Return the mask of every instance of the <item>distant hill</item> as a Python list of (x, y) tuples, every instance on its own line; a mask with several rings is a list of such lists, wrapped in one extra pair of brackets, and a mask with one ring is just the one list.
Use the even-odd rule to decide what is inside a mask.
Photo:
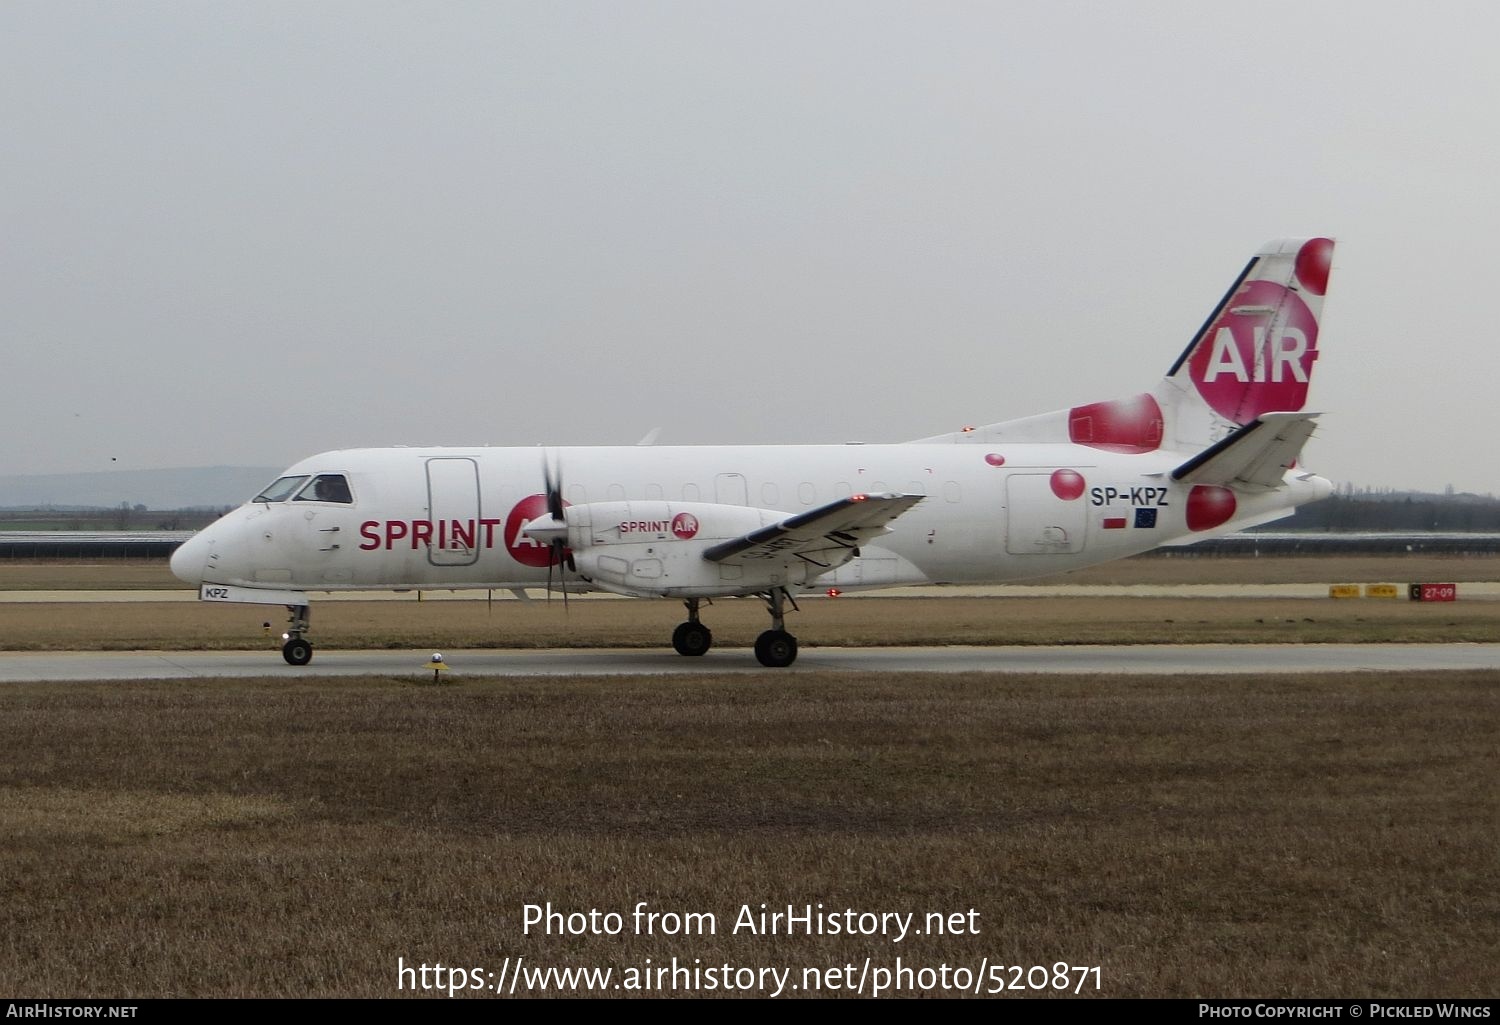
[(123, 503), (155, 510), (186, 509), (235, 506), (254, 496), (281, 472), (277, 468), (215, 467), (150, 470), (128, 470), (74, 474), (0, 476), (0, 509), (117, 508)]

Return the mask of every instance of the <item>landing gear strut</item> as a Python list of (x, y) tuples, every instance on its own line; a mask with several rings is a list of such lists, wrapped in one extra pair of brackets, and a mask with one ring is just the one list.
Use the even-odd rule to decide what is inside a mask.
[[(754, 646), (756, 657), (763, 666), (774, 668), (790, 666), (796, 659), (798, 648), (796, 638), (784, 629), (784, 607), (789, 601), (795, 610), (796, 604), (786, 589), (779, 587), (759, 595), (765, 603), (772, 620), (772, 628), (759, 635)], [(688, 619), (675, 628), (672, 639), (673, 647), (680, 655), (692, 657), (704, 655), (712, 647), (712, 633), (699, 619), (700, 598), (684, 599)]]
[(286, 640), (282, 649), (283, 657), (287, 663), (296, 666), (303, 666), (311, 661), (313, 654), (313, 645), (303, 637), (310, 627), (310, 605), (287, 606), (290, 614)]
[[(772, 628), (759, 635), (754, 646), (756, 656), (762, 665), (771, 668), (789, 667), (796, 659), (798, 649), (796, 638), (784, 630), (784, 602), (791, 599), (784, 588), (776, 588), (762, 595), (772, 619)], [(792, 601), (794, 610), (797, 605)]]
[(674, 631), (672, 641), (674, 649), (681, 655), (690, 657), (703, 656), (712, 646), (712, 632), (699, 621), (699, 599), (691, 598), (684, 601), (688, 615), (688, 620), (680, 624)]

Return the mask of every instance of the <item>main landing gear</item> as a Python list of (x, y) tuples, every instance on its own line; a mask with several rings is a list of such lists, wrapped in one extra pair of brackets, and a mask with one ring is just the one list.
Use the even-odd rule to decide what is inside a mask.
[[(784, 602), (792, 600), (785, 588), (776, 588), (761, 595), (772, 619), (772, 628), (760, 634), (754, 645), (755, 655), (762, 665), (771, 668), (781, 668), (789, 666), (796, 660), (798, 650), (796, 638), (784, 629)], [(793, 608), (797, 609), (796, 602), (792, 601)]]
[[(796, 638), (784, 629), (784, 604), (790, 600), (794, 609), (796, 605), (784, 587), (760, 594), (772, 619), (772, 628), (759, 635), (754, 646), (756, 657), (763, 666), (774, 668), (790, 666), (796, 659), (798, 648)], [(674, 630), (672, 639), (673, 647), (681, 656), (695, 657), (704, 655), (712, 647), (712, 633), (699, 619), (700, 599), (692, 598), (684, 601), (689, 618)]]
[(310, 605), (287, 606), (290, 614), (288, 630), (285, 635), (286, 640), (282, 648), (282, 655), (286, 662), (294, 666), (304, 666), (311, 661), (313, 654), (313, 645), (303, 637), (310, 627)]
[(699, 621), (699, 599), (691, 598), (684, 601), (688, 615), (688, 620), (682, 623), (674, 630), (672, 641), (674, 649), (681, 655), (691, 657), (703, 656), (712, 646), (712, 632)]

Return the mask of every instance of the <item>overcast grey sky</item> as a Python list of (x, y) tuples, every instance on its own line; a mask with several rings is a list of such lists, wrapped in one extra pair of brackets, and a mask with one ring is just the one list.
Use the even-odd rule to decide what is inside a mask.
[(630, 444), (657, 426), (663, 443), (896, 441), (1141, 391), (1160, 377), (1251, 253), (1270, 237), (1326, 234), (1339, 239), (1310, 405), (1328, 412), (1304, 462), (1338, 482), (1500, 492), (1493, 442), (1500, 162), (1500, 8), (1490, 3), (755, 3), (76, 2), (0, 1), (0, 356), (0, 475), (226, 464), (283, 465), (324, 448), (391, 444)]

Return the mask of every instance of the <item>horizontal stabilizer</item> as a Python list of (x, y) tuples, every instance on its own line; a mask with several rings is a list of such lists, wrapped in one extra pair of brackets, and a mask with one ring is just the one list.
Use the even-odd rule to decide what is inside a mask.
[(1294, 412), (1266, 412), (1173, 470), (1172, 478), (1183, 483), (1220, 485), (1246, 491), (1268, 491), (1279, 487), (1283, 482), (1286, 471), (1294, 466), (1306, 441), (1312, 436), (1318, 414)]
[(887, 524), (922, 500), (923, 496), (887, 494), (854, 495), (798, 514), (704, 550), (703, 557), (710, 562), (735, 564), (743, 561), (779, 559), (791, 556), (823, 562), (818, 553), (828, 553), (836, 565), (847, 560), (849, 552), (870, 540), (888, 532)]

